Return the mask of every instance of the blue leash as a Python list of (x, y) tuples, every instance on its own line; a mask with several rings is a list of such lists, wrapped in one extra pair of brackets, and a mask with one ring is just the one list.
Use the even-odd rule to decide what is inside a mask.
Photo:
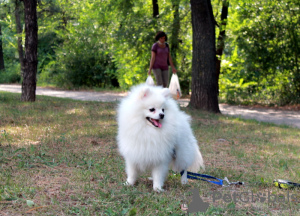
[[(224, 179), (224, 180), (211, 176), (208, 175), (195, 173), (191, 172), (187, 172), (187, 178), (192, 179), (200, 180), (208, 182), (222, 186), (225, 186), (224, 183), (225, 180), (228, 184), (227, 186), (232, 185), (244, 185), (244, 182), (229, 182), (229, 181), (226, 176)], [(219, 181), (215, 181), (207, 180), (207, 179), (212, 179), (217, 180)], [(181, 176), (184, 174), (184, 171), (182, 171), (180, 172)], [(203, 178), (208, 178), (206, 179)]]

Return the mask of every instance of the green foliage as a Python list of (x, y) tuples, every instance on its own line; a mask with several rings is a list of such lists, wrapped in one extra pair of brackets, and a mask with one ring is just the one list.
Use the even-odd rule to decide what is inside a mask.
[[(53, 15), (52, 19), (56, 20), (52, 34), (54, 39), (52, 45), (53, 45), (50, 54), (46, 49), (46, 54), (42, 60), (41, 67), (40, 82), (46, 83), (51, 82), (59, 86), (66, 88), (76, 88), (84, 86), (89, 87), (97, 87), (118, 86), (115, 74), (116, 69), (107, 45), (106, 40), (108, 36), (103, 27), (107, 14), (101, 13), (102, 4), (98, 3), (91, 3), (88, 1), (75, 2), (72, 4), (67, 1), (60, 1), (59, 8), (56, 9), (61, 13)], [(77, 11), (78, 15), (74, 17), (73, 11)], [(45, 25), (51, 25), (45, 21)], [(45, 38), (47, 41), (47, 36), (45, 31)]]
[[(54, 72), (53, 80), (60, 85), (67, 86), (90, 86), (97, 85), (101, 87), (111, 84), (116, 86), (116, 78), (121, 88), (126, 89), (135, 84), (145, 81), (150, 60), (151, 54), (151, 47), (154, 42), (154, 36), (158, 30), (164, 30), (170, 37), (172, 18), (172, 6), (171, 2), (160, 5), (161, 14), (159, 20), (152, 17), (152, 1), (137, 1), (133, 2), (120, 0), (118, 1), (95, 3), (81, 2), (65, 8), (67, 14), (75, 10), (79, 12), (76, 21), (71, 18), (63, 31), (62, 37), (64, 41), (61, 47), (56, 47), (56, 65), (49, 65), (51, 70), (56, 69), (52, 72), (45, 71), (47, 77)], [(191, 37), (185, 33), (191, 33), (190, 23), (188, 2), (184, 1), (181, 13), (182, 20), (186, 26), (181, 33), (180, 38), (184, 42), (178, 51), (178, 58), (182, 63), (178, 68), (184, 85), (186, 80), (188, 93), (191, 67)], [(88, 6), (82, 8), (83, 3)]]
[(0, 71), (0, 83), (19, 83), (21, 81), (20, 70), (20, 65), (15, 63), (13, 64), (10, 63), (5, 65), (7, 69)]
[[(49, 84), (66, 88), (91, 87), (120, 87), (124, 90), (138, 83), (145, 82), (151, 55), (151, 47), (154, 42), (154, 37), (157, 31), (162, 30), (166, 32), (171, 45), (178, 42), (178, 47), (170, 50), (177, 68), (182, 90), (185, 94), (189, 93), (191, 83), (192, 51), (192, 34), (190, 0), (172, 0), (158, 1), (159, 7), (159, 17), (153, 18), (151, 0), (142, 1), (122, 0), (95, 1), (41, 0), (38, 4), (39, 45), (38, 50), (38, 84), (45, 85)], [(299, 4), (297, 0), (286, 0), (279, 2), (268, 0), (264, 1), (252, 0), (230, 0), (226, 30), (225, 49), (222, 57), (221, 72), (219, 83), (220, 91), (220, 99), (232, 103), (252, 103), (279, 104), (300, 103), (300, 74), (299, 59), (300, 21)], [(20, 71), (17, 47), (17, 36), (15, 32), (14, 1), (1, 1), (0, 6), (3, 46), (6, 70), (1, 76), (0, 82), (20, 82)], [(222, 26), (220, 20), (223, 0), (212, 0), (213, 10), (217, 24)], [(175, 10), (179, 2), (179, 24), (174, 23)], [(216, 33), (218, 38), (220, 28), (216, 26)]]
[(11, 5), (10, 4), (6, 4), (3, 8), (0, 3), (0, 18), (2, 34), (2, 46), (4, 53), (5, 70), (0, 71), (0, 83), (16, 83), (20, 82), (21, 78), (20, 73), (20, 66), (18, 57), (17, 46), (17, 40), (16, 33), (12, 32), (10, 28), (14, 23), (14, 19), (11, 14), (7, 13), (10, 9)]
[[(244, 98), (244, 101), (254, 100), (265, 103), (277, 103), (283, 105), (289, 103), (300, 103), (299, 72), (300, 74), (298, 58), (300, 52), (298, 42), (300, 39), (299, 4), (296, 0), (287, 2), (283, 1), (279, 2), (267, 0), (269, 1), (231, 1), (231, 5), (229, 13), (228, 39), (226, 45), (226, 54), (222, 63), (222, 71), (224, 80), (220, 80), (221, 89), (226, 90), (220, 94), (228, 98), (232, 93), (232, 85), (225, 80), (230, 80), (236, 84), (242, 79), (247, 83), (253, 82), (257, 85), (249, 85), (247, 88), (248, 97)], [(239, 92), (239, 88), (234, 88), (235, 94), (244, 97)], [(240, 101), (234, 99), (235, 103)]]

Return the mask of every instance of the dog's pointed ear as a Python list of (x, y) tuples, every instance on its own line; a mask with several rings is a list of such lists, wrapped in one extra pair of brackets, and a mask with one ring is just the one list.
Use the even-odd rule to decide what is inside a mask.
[(167, 98), (168, 97), (170, 96), (170, 90), (167, 88), (163, 88), (162, 91), (162, 95)]
[(145, 88), (141, 91), (140, 98), (143, 99), (147, 97), (149, 97), (150, 93), (151, 93), (150, 88)]

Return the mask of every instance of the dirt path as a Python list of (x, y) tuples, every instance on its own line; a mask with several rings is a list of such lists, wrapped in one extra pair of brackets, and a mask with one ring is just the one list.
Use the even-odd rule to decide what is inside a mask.
[[(222, 114), (226, 115), (239, 117), (245, 119), (256, 119), (257, 121), (268, 122), (278, 124), (289, 125), (295, 127), (300, 128), (300, 111), (292, 111), (278, 110), (266, 108), (253, 108), (237, 106), (232, 106), (225, 104), (220, 104), (219, 106)], [(36, 93), (38, 95), (52, 96), (53, 97), (68, 98), (85, 101), (104, 101), (102, 102), (115, 101), (119, 100), (126, 95), (126, 93), (99, 92), (83, 91), (74, 91), (56, 90), (45, 88), (38, 87)], [(4, 91), (16, 93), (21, 93), (21, 85), (8, 85), (0, 84), (0, 91)], [(180, 99), (179, 102), (181, 106), (185, 106), (189, 103), (189, 99)]]

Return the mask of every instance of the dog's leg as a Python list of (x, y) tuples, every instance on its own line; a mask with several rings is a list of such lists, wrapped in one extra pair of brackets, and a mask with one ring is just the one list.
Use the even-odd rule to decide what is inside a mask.
[(163, 187), (166, 176), (168, 172), (168, 166), (164, 165), (159, 165), (161, 166), (154, 167), (152, 171), (153, 185), (153, 187), (154, 191), (161, 192), (163, 192), (164, 191), (162, 187)]
[(132, 163), (127, 160), (126, 162), (126, 166), (127, 180), (125, 184), (126, 185), (134, 185), (137, 177), (138, 176), (138, 172), (136, 166)]
[(188, 183), (187, 174), (187, 170), (184, 170), (184, 172), (182, 176), (181, 177), (181, 183), (183, 184), (187, 184)]

